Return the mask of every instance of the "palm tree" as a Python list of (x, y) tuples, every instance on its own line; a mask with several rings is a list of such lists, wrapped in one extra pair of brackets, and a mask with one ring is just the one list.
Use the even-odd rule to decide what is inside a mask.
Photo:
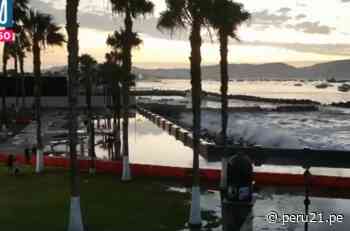
[[(3, 84), (2, 85), (2, 127), (4, 127), (4, 125), (6, 129), (7, 121), (7, 107), (6, 102), (7, 88), (6, 84)], [(2, 70), (3, 74), (3, 79), (4, 83), (7, 79), (8, 74), (7, 73), (7, 64), (10, 57), (9, 52), (9, 48), (8, 43), (4, 43), (4, 46), (2, 60), (3, 66)]]
[[(15, 28), (19, 25), (23, 24), (26, 19), (28, 7), (28, 0), (17, 0), (12, 3), (14, 3), (13, 8), (13, 18), (14, 26)], [(3, 76), (6, 80), (7, 74), (7, 64), (10, 57), (9, 52), (10, 51), (9, 47), (10, 43), (4, 43), (3, 50), (2, 62), (3, 64)], [(2, 86), (2, 124), (6, 126), (7, 121), (6, 110), (6, 97), (7, 93), (6, 92), (6, 87), (7, 87), (4, 83)]]
[[(120, 155), (121, 144), (120, 137), (120, 114), (121, 110), (120, 95), (121, 97), (120, 85), (123, 79), (123, 74), (119, 67), (121, 61), (123, 57), (123, 43), (126, 38), (125, 33), (122, 29), (121, 31), (116, 31), (111, 35), (109, 35), (106, 42), (112, 49), (111, 53), (106, 54), (106, 64), (109, 64), (111, 66), (113, 87), (114, 109), (114, 122), (115, 148), (116, 156), (119, 157)], [(137, 33), (133, 33), (131, 41), (132, 47), (138, 47), (143, 41), (138, 37)], [(118, 123), (115, 123), (117, 119)]]
[(189, 223), (192, 226), (201, 226), (200, 199), (200, 195), (199, 160), (199, 144), (201, 120), (201, 79), (201, 46), (202, 42), (201, 33), (201, 28), (205, 25), (210, 11), (210, 0), (166, 0), (167, 9), (161, 13), (157, 26), (160, 30), (164, 29), (169, 30), (172, 32), (176, 29), (184, 29), (189, 26), (191, 31), (189, 37), (191, 48), (191, 54), (190, 58), (191, 72), (192, 98), (193, 124), (193, 174), (192, 197), (191, 209)]
[(91, 162), (90, 168), (89, 170), (90, 174), (94, 174), (95, 172), (95, 144), (94, 125), (92, 116), (91, 101), (92, 94), (93, 76), (96, 74), (97, 62), (93, 57), (87, 54), (82, 54), (79, 59), (80, 65), (80, 69), (82, 73), (84, 84), (85, 82), (86, 95), (87, 117), (87, 121), (88, 125), (87, 127), (89, 140), (88, 145), (89, 143), (88, 151)]
[[(15, 74), (16, 80), (16, 108), (18, 107), (19, 91), (23, 92), (22, 93), (22, 107), (26, 106), (25, 105), (25, 101), (24, 97), (25, 97), (24, 75), (24, 63), (25, 53), (30, 50), (31, 45), (27, 35), (25, 32), (25, 29), (23, 25), (16, 25), (15, 29), (16, 37), (15, 41), (12, 43), (8, 44), (8, 50), (9, 48), (8, 55), (14, 59)], [(18, 72), (19, 72), (20, 72), (21, 80), (21, 87), (21, 91), (18, 83)], [(17, 70), (19, 66), (20, 71)]]
[(60, 33), (61, 27), (57, 26), (53, 21), (53, 18), (49, 15), (33, 11), (35, 10), (30, 10), (28, 14), (28, 18), (25, 27), (29, 38), (31, 42), (33, 55), (33, 70), (35, 78), (35, 105), (37, 128), (37, 157), (36, 172), (39, 173), (43, 170), (43, 147), (41, 129), (41, 50), (46, 48), (48, 46), (62, 46), (65, 40), (64, 35)]
[(26, 106), (26, 96), (25, 81), (24, 64), (24, 60), (26, 57), (26, 52), (30, 52), (31, 50), (31, 45), (28, 37), (26, 33), (25, 32), (25, 28), (22, 26), (17, 34), (17, 36), (16, 40), (18, 41), (17, 46), (18, 46), (17, 55), (19, 64), (19, 68), (21, 79), (22, 107), (23, 108), (27, 107)]
[[(104, 72), (103, 76), (106, 77), (112, 86), (113, 104), (113, 120), (114, 148), (115, 152), (114, 153), (113, 159), (121, 159), (121, 134), (120, 130), (121, 126), (121, 84), (123, 76), (120, 63), (121, 59), (121, 52), (114, 48), (111, 52), (106, 54), (106, 62), (102, 66)], [(107, 44), (111, 46), (111, 40), (114, 40), (110, 35), (107, 40)]]
[[(228, 53), (228, 44), (229, 36), (239, 41), (237, 34), (236, 34), (238, 26), (250, 18), (250, 14), (244, 10), (242, 4), (236, 3), (230, 0), (214, 0), (212, 9), (212, 13), (209, 18), (210, 23), (213, 28), (217, 31), (218, 38), (220, 43), (220, 51), (221, 89), (221, 125), (222, 125), (220, 141), (220, 145), (223, 145), (224, 149), (224, 153), (226, 154), (225, 150), (227, 143), (227, 134), (228, 112), (227, 114), (228, 106), (228, 100), (227, 96), (229, 75), (228, 77), (228, 63), (227, 59)], [(227, 157), (225, 155), (222, 159), (222, 172), (220, 186), (225, 189), (226, 183)], [(216, 12), (220, 12), (219, 14)]]
[(68, 52), (68, 69), (69, 91), (70, 124), (69, 129), (70, 156), (71, 164), (71, 196), (70, 213), (68, 231), (82, 231), (84, 230), (82, 218), (81, 214), (79, 182), (80, 182), (79, 167), (77, 157), (77, 152), (76, 148), (78, 140), (77, 127), (78, 129), (77, 112), (78, 88), (78, 73), (79, 53), (78, 30), (78, 20), (77, 16), (78, 12), (79, 0), (66, 0), (66, 28), (68, 36), (68, 44), (67, 48)]
[(120, 34), (124, 34), (123, 38), (122, 49), (123, 53), (122, 64), (124, 74), (124, 78), (122, 82), (123, 102), (123, 164), (123, 168), (122, 181), (127, 181), (131, 180), (131, 177), (129, 163), (129, 151), (128, 134), (129, 112), (129, 91), (131, 80), (132, 57), (133, 39), (135, 37), (135, 33), (133, 31), (133, 20), (140, 16), (144, 16), (153, 12), (154, 7), (153, 3), (147, 0), (111, 0), (112, 6), (112, 11), (117, 14), (125, 16), (124, 21), (125, 31)]
[[(18, 105), (18, 81), (17, 83), (18, 75), (18, 58), (17, 54), (19, 51), (19, 46), (18, 44), (19, 42), (16, 38), (14, 42), (9, 44), (9, 52), (8, 52), (10, 57), (13, 58), (14, 62), (14, 73), (13, 78), (15, 78), (15, 89), (16, 101), (15, 103), (17, 109)], [(16, 32), (16, 29), (15, 30)]]
[[(108, 75), (113, 75), (107, 78), (112, 82), (113, 105), (114, 103), (113, 118), (114, 150), (115, 150), (113, 158), (116, 159), (121, 159), (121, 139), (120, 135), (121, 135), (120, 131), (121, 125), (120, 121), (121, 117), (121, 87), (122, 79), (123, 75), (119, 68), (121, 64), (122, 58), (122, 47), (121, 34), (119, 31), (115, 31), (112, 35), (109, 35), (105, 43), (112, 48), (112, 51), (106, 54), (106, 61), (104, 65), (107, 65), (107, 69), (109, 73), (105, 73)], [(113, 69), (115, 69), (116, 73), (114, 73)]]
[(112, 51), (105, 54), (106, 61), (101, 65), (100, 72), (100, 76), (102, 76), (105, 84), (112, 86), (113, 110), (113, 124), (114, 144), (114, 148), (115, 152), (111, 159), (117, 159), (121, 157), (121, 150), (120, 152), (121, 146), (120, 134), (121, 104), (120, 105), (121, 97), (121, 93), (120, 84), (123, 77), (123, 72), (121, 67), (118, 63), (118, 58), (120, 57), (120, 53)]

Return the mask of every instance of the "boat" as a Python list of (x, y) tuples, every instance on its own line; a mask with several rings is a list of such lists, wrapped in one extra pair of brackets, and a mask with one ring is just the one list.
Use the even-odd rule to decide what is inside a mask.
[(343, 84), (339, 86), (338, 87), (338, 91), (345, 92), (346, 92), (350, 91), (350, 84), (344, 84), (346, 83)]
[(332, 83), (336, 83), (337, 81), (333, 76), (332, 78), (328, 78), (327, 81), (327, 82)]
[(324, 82), (316, 85), (314, 86), (319, 89), (324, 89), (330, 87), (332, 87), (334, 85), (327, 83)]

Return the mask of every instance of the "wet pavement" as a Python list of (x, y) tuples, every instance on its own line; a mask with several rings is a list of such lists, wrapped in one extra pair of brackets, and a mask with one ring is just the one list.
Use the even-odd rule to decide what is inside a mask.
[[(243, 231), (304, 231), (306, 218), (300, 218), (305, 212), (303, 188), (285, 188), (266, 187), (258, 189), (254, 194), (255, 198), (255, 203), (251, 213), (245, 221), (241, 229)], [(330, 230), (347, 231), (350, 224), (350, 199), (340, 199), (320, 197), (310, 197), (311, 202), (309, 210), (309, 215), (308, 231), (325, 231)], [(201, 195), (201, 202), (203, 225), (200, 231), (223, 231), (223, 223), (221, 211), (221, 206), (220, 195), (218, 191), (203, 191)], [(171, 190), (175, 190), (181, 192), (188, 192), (189, 189), (172, 187)], [(275, 222), (274, 218), (277, 214), (278, 221)], [(181, 231), (189, 231), (190, 229), (186, 228)], [(295, 221), (293, 216), (297, 217), (299, 214), (299, 221), (296, 217)]]

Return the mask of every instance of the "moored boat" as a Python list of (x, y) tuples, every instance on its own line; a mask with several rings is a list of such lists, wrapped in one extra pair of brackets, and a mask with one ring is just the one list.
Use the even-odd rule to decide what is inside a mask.
[(338, 87), (338, 91), (345, 92), (346, 92), (350, 91), (350, 84), (344, 84), (346, 83), (342, 84), (342, 85)]

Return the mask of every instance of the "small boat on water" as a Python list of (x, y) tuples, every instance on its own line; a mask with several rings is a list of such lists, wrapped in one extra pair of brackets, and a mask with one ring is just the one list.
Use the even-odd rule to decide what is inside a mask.
[(345, 92), (346, 92), (350, 91), (350, 84), (344, 84), (346, 83), (342, 84), (342, 85), (338, 87), (338, 91)]
[(329, 78), (328, 77), (327, 82), (332, 83), (336, 83), (337, 82), (336, 78), (332, 77), (333, 78)]
[(334, 85), (325, 82), (321, 83), (314, 86), (319, 89), (324, 89), (330, 87), (332, 87)]

